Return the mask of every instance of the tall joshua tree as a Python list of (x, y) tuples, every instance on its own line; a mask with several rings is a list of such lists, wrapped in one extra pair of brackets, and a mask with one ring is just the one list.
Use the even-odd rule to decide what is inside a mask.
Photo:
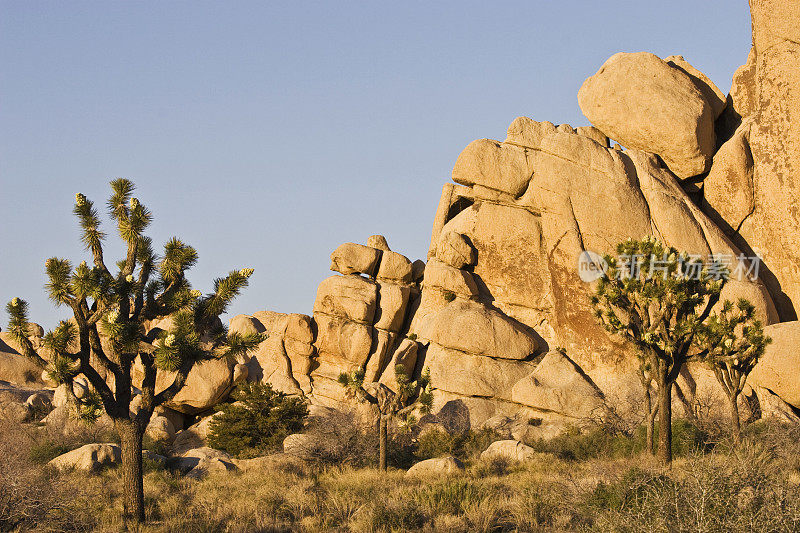
[(755, 318), (755, 308), (748, 300), (740, 298), (735, 305), (727, 299), (723, 304), (721, 310), (710, 317), (698, 335), (697, 342), (700, 352), (697, 356), (703, 359), (714, 372), (728, 399), (730, 408), (733, 439), (738, 443), (741, 438), (741, 425), (738, 404), (738, 399), (744, 388), (749, 374), (765, 351), (766, 346), (773, 341), (770, 337), (765, 336), (761, 322)]
[(364, 384), (364, 372), (361, 368), (349, 373), (339, 374), (338, 382), (346, 388), (346, 393), (360, 401), (369, 403), (377, 406), (379, 413), (379, 468), (384, 471), (387, 469), (387, 457), (388, 423), (393, 417), (402, 417), (407, 424), (412, 423), (411, 412), (418, 408), (424, 414), (430, 413), (433, 399), (431, 390), (430, 373), (426, 367), (418, 381), (411, 381), (403, 366), (398, 364), (395, 368), (396, 380), (398, 385), (396, 393), (383, 384)]
[[(46, 261), (47, 289), (52, 302), (71, 308), (74, 320), (62, 322), (44, 337), (44, 350), (39, 354), (28, 339), (27, 303), (16, 297), (6, 306), (10, 317), (9, 329), (21, 346), (22, 354), (46, 368), (53, 379), (71, 390), (74, 378), (82, 374), (89, 381), (91, 393), (77, 400), (89, 415), (104, 410), (113, 421), (121, 441), (125, 519), (144, 522), (142, 466), (142, 439), (154, 409), (172, 399), (183, 387), (194, 365), (213, 358), (232, 357), (255, 348), (262, 339), (260, 335), (229, 334), (218, 317), (247, 284), (253, 269), (234, 271), (214, 281), (214, 292), (204, 295), (192, 288), (185, 274), (197, 261), (196, 250), (174, 237), (166, 243), (163, 256), (158, 259), (152, 249), (152, 240), (142, 234), (151, 221), (151, 212), (133, 196), (134, 185), (124, 178), (111, 181), (112, 194), (108, 202), (108, 211), (128, 251), (113, 273), (107, 266), (103, 250), (104, 234), (100, 228), (100, 218), (94, 204), (82, 194), (76, 194), (74, 212), (81, 224), (83, 244), (91, 254), (92, 266), (82, 261), (74, 270), (69, 260), (53, 258)], [(141, 383), (136, 383), (141, 395), (138, 411), (132, 412), (131, 405), (135, 392), (132, 370), (138, 359), (143, 374)], [(147, 328), (150, 323), (171, 316), (169, 330)], [(169, 385), (157, 391), (157, 378), (164, 373)]]
[(696, 336), (718, 300), (727, 275), (727, 269), (715, 261), (705, 266), (699, 258), (688, 255), (648, 237), (642, 240), (629, 240), (617, 245), (617, 257), (604, 257), (608, 266), (605, 276), (599, 279), (595, 292), (591, 299), (598, 319), (608, 331), (622, 336), (634, 344), (639, 358), (645, 391), (649, 396), (650, 376), (655, 384), (659, 425), (658, 456), (663, 465), (672, 462), (671, 402), (672, 387), (682, 367), (695, 353)]

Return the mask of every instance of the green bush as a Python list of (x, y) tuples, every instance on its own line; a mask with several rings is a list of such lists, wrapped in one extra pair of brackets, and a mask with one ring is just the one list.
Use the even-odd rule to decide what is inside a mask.
[[(580, 461), (595, 458), (629, 458), (644, 452), (646, 445), (646, 428), (642, 425), (631, 435), (610, 432), (600, 427), (583, 430), (572, 428), (552, 439), (526, 442), (538, 452), (551, 453), (564, 460), (571, 461)], [(672, 446), (673, 456), (680, 457), (695, 451), (710, 451), (713, 446), (707, 434), (685, 419), (674, 419), (672, 425)], [(656, 424), (656, 440), (658, 433), (658, 425)]]
[(418, 439), (414, 455), (420, 460), (451, 455), (463, 461), (468, 460), (478, 455), (492, 443), (503, 438), (500, 434), (493, 430), (485, 428), (477, 431), (473, 430), (461, 433), (449, 433), (443, 430), (432, 430), (421, 433)]
[(236, 402), (223, 404), (217, 408), (218, 412), (210, 422), (209, 441), (210, 446), (239, 457), (260, 455), (280, 448), (285, 437), (302, 429), (308, 413), (307, 405), (303, 399), (288, 396), (282, 392), (274, 391), (269, 384), (245, 383), (237, 388), (231, 396)]

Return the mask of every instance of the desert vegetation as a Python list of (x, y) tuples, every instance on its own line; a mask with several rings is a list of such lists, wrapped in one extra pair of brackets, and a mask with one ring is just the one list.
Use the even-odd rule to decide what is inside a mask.
[[(391, 454), (388, 472), (377, 470), (376, 454), (361, 454), (369, 464), (336, 463), (341, 457), (310, 462), (280, 453), (240, 462), (237, 472), (213, 472), (200, 479), (181, 476), (167, 465), (145, 460), (144, 498), (147, 523), (139, 531), (228, 531), (232, 532), (309, 531), (796, 531), (800, 523), (800, 435), (796, 427), (761, 421), (744, 429), (740, 446), (725, 438), (716, 441), (683, 424), (676, 426), (674, 467), (667, 471), (643, 454), (644, 434), (610, 439), (602, 429), (532, 444), (539, 452), (535, 459), (522, 462), (501, 458), (480, 458), (478, 454), (496, 436), (487, 431), (452, 435), (432, 431), (404, 445), (400, 434), (391, 435), (395, 450), (406, 449), (414, 460), (450, 452), (459, 455), (467, 465), (464, 471), (444, 476), (410, 477), (395, 466), (405, 459)], [(98, 438), (88, 430), (66, 434), (29, 425), (4, 425), (0, 438), (0, 530), (25, 531), (120, 531), (124, 473), (114, 466), (91, 474), (76, 471), (59, 473), (44, 467), (43, 462), (61, 450)], [(375, 448), (375, 432), (359, 435), (363, 446)]]

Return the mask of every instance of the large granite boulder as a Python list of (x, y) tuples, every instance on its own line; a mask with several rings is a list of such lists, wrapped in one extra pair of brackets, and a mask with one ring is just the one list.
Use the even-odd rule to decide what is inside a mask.
[(795, 321), (770, 325), (764, 328), (765, 334), (772, 338), (772, 343), (767, 346), (765, 352), (749, 376), (747, 383), (754, 388), (759, 387), (768, 389), (779, 396), (786, 402), (800, 409), (800, 321)]
[(736, 115), (745, 119), (737, 133), (714, 164), (713, 175), (706, 201), (709, 212), (718, 213), (737, 245), (750, 254), (757, 253), (762, 259), (761, 275), (774, 297), (782, 320), (796, 320), (800, 309), (800, 217), (800, 4), (786, 0), (752, 0), (750, 4), (752, 13), (753, 47), (747, 63), (736, 73), (731, 91), (732, 106)]
[(585, 81), (578, 94), (578, 100), (582, 111), (595, 127), (625, 146), (658, 154), (677, 177), (689, 178), (706, 172), (710, 167), (715, 147), (714, 110), (690, 77), (682, 69), (676, 68), (651, 53), (618, 53), (607, 60), (597, 73)]
[(441, 475), (446, 475), (458, 473), (464, 470), (464, 465), (456, 458), (452, 456), (445, 456), (445, 457), (426, 459), (415, 464), (406, 472), (406, 477)]
[(119, 463), (121, 459), (121, 451), (118, 445), (106, 443), (104, 444), (88, 444), (59, 456), (51, 460), (48, 464), (53, 467), (59, 470), (70, 470), (95, 471), (107, 466), (113, 465)]

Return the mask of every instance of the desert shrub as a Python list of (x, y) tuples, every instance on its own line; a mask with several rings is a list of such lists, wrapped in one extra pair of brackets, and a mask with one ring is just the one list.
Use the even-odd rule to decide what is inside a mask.
[(378, 445), (377, 438), (369, 431), (365, 431), (357, 412), (353, 410), (331, 410), (312, 418), (305, 433), (307, 437), (302, 451), (302, 455), (321, 465), (336, 465), (357, 467), (371, 465), (374, 461)]
[(211, 420), (208, 440), (210, 446), (240, 457), (247, 455), (256, 456), (280, 448), (285, 437), (302, 429), (309, 410), (302, 399), (288, 396), (282, 392), (274, 391), (269, 384), (251, 383), (242, 383), (232, 394), (233, 403), (226, 403), (218, 406), (218, 414)]
[(492, 495), (485, 487), (469, 480), (459, 479), (448, 479), (425, 486), (415, 493), (415, 500), (433, 515), (449, 514), (454, 515), (460, 515), (464, 513), (466, 507), (480, 502)]
[(734, 455), (690, 453), (683, 465), (666, 475), (632, 468), (615, 481), (600, 484), (587, 496), (585, 502), (596, 518), (595, 529), (610, 531), (730, 531), (738, 532), (759, 531), (797, 531), (800, 526), (800, 488), (788, 484), (769, 445), (742, 445)]
[(484, 428), (479, 430), (471, 430), (460, 433), (451, 433), (438, 429), (423, 431), (418, 437), (414, 454), (418, 460), (426, 459), (448, 455), (452, 455), (463, 461), (474, 458), (487, 448), (491, 443), (503, 439), (502, 435), (491, 429)]
[(428, 518), (419, 504), (412, 500), (408, 501), (380, 501), (374, 505), (371, 511), (371, 524), (374, 530), (379, 531), (402, 531), (417, 530), (423, 527), (428, 520)]
[[(527, 443), (539, 452), (551, 453), (564, 460), (571, 461), (581, 461), (596, 458), (628, 458), (644, 452), (646, 447), (646, 428), (640, 425), (632, 435), (616, 432), (610, 432), (601, 427), (592, 427), (583, 430), (572, 428), (549, 440), (539, 440)], [(694, 451), (710, 451), (713, 446), (708, 434), (703, 431), (686, 419), (675, 419), (672, 425), (673, 438), (672, 443), (673, 456), (682, 457)], [(656, 423), (656, 433), (659, 428)]]
[(81, 523), (75, 515), (63, 512), (68, 503), (68, 497), (73, 491), (67, 490), (67, 484), (54, 471), (43, 468), (31, 460), (28, 448), (31, 442), (30, 426), (2, 422), (0, 426), (0, 531), (15, 531), (22, 530), (50, 531), (76, 530), (88, 527), (87, 523)]
[(477, 462), (473, 470), (474, 475), (479, 478), (495, 476), (503, 476), (510, 472), (513, 467), (519, 466), (518, 462), (501, 455), (493, 455), (487, 459)]
[(452, 291), (448, 290), (444, 290), (443, 292), (443, 296), (446, 302), (453, 302), (456, 298), (456, 294)]

